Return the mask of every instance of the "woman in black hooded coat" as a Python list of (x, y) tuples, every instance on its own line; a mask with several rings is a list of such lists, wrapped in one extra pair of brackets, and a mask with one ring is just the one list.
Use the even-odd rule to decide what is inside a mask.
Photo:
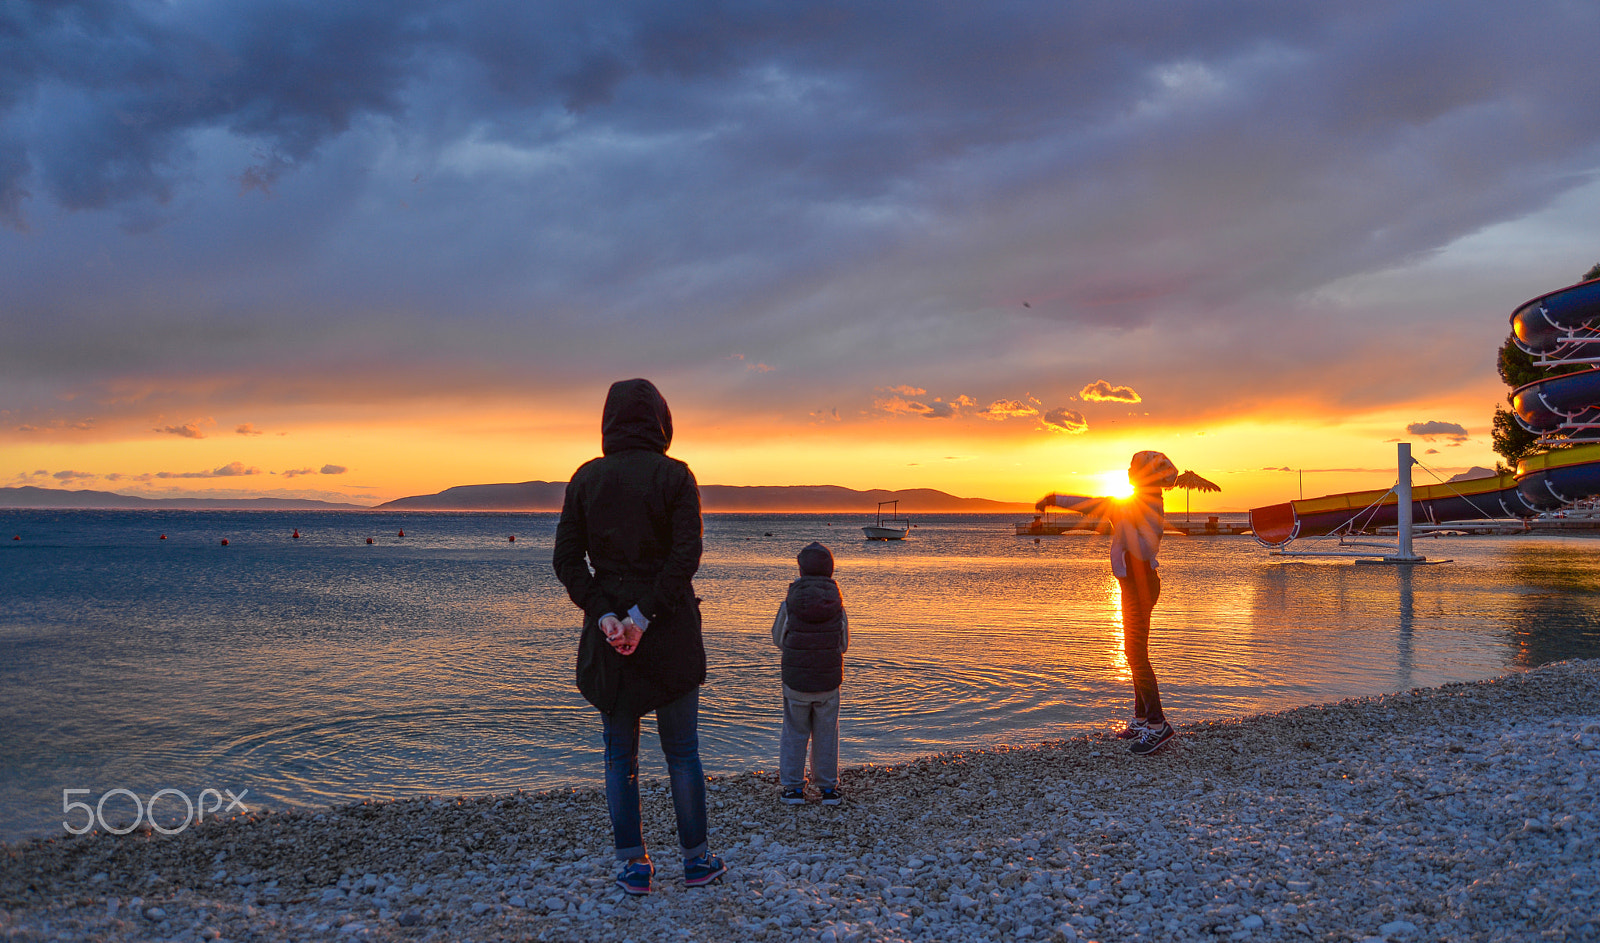
[(665, 454), (672, 440), (671, 414), (663, 397), (647, 379), (614, 382), (609, 391), (602, 418), (602, 456), (579, 467), (568, 484), (553, 553), (554, 570), (584, 617), (577, 662), (577, 688), (603, 715), (608, 803), (618, 859), (626, 863), (617, 883), (630, 893), (648, 893), (654, 873), (642, 835), (637, 766), (640, 717), (654, 711), (669, 772), (687, 883), (692, 887), (715, 881), (727, 868), (708, 850), (705, 781), (698, 751), (698, 693), (707, 673), (700, 614), (692, 583), (702, 552), (702, 526), (697, 482), (687, 465)]

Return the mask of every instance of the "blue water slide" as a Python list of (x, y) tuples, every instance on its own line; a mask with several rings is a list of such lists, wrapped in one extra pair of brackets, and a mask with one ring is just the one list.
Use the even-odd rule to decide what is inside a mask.
[(1558, 432), (1575, 425), (1600, 422), (1600, 369), (1586, 369), (1581, 371), (1535, 381), (1518, 388), (1511, 395), (1512, 411), (1521, 425), (1529, 431), (1541, 435)]
[(1518, 493), (1531, 505), (1541, 511), (1555, 510), (1579, 499), (1600, 493), (1600, 464), (1587, 464), (1543, 469), (1518, 478)]
[(1524, 352), (1535, 355), (1556, 353), (1576, 333), (1600, 332), (1600, 279), (1594, 279), (1544, 294), (1516, 308), (1510, 318), (1515, 342)]

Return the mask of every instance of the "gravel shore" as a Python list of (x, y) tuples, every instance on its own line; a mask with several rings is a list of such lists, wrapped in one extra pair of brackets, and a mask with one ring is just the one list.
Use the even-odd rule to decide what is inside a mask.
[(0, 938), (23, 940), (790, 940), (854, 943), (871, 940), (1600, 940), (1600, 661), (1570, 661), (1480, 682), (1187, 726), (1162, 753), (1140, 760), (1107, 734), (1025, 747), (943, 754), (904, 765), (846, 770), (843, 806), (782, 806), (771, 778), (751, 773), (711, 781), (712, 844), (732, 868), (720, 886), (684, 889), (664, 784), (646, 790), (646, 834), (657, 850), (657, 893), (631, 900), (616, 891), (603, 793), (585, 790), (463, 799), (417, 799), (211, 821), (176, 835), (95, 835), (0, 845)]

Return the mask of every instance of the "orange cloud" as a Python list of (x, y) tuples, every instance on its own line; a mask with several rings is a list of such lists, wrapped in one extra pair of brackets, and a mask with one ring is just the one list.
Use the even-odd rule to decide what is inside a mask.
[(1129, 386), (1115, 386), (1105, 380), (1097, 380), (1082, 388), (1078, 396), (1086, 402), (1111, 402), (1138, 403), (1142, 401), (1140, 395)]
[(256, 436), (264, 434), (263, 430), (259, 430), (254, 427), (252, 423), (244, 423), (236, 428), (235, 433), (241, 435)]
[(1088, 430), (1088, 424), (1083, 414), (1076, 410), (1064, 408), (1058, 408), (1049, 411), (1042, 418), (1045, 427), (1052, 431), (1067, 434), (1082, 434)]
[(1030, 418), (1042, 415), (1036, 405), (1012, 399), (995, 400), (987, 407), (976, 414), (983, 418), (991, 420), (1001, 420), (1017, 418)]
[[(900, 395), (874, 401), (876, 407), (888, 413), (917, 415), (931, 419), (943, 419), (954, 418), (963, 410), (977, 405), (975, 400), (963, 394), (949, 401), (936, 397), (930, 402), (903, 399)], [(914, 388), (899, 387), (891, 389), (898, 391), (903, 391)]]
[(202, 439), (206, 436), (196, 423), (188, 423), (181, 426), (172, 426), (160, 427), (153, 430), (160, 433), (176, 435), (187, 438)]

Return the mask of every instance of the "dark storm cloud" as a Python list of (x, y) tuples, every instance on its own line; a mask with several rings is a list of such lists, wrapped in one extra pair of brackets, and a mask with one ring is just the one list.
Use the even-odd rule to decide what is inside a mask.
[[(884, 345), (988, 403), (1027, 388), (1059, 403), (1101, 369), (1155, 401), (1219, 410), (1259, 399), (1234, 381), (1243, 362), (1259, 385), (1301, 389), (1406, 345), (1364, 343), (1368, 329), (1304, 306), (1303, 295), (1344, 277), (1409, 263), (1468, 233), (1531, 213), (1582, 183), (1600, 163), (1600, 74), (1586, 67), (1600, 10), (1572, 3), (1254, 3), (894, 5), (803, 3), (240, 2), (210, 5), (91, 1), (0, 4), (0, 222), (0, 282), (15, 287), (7, 313), (17, 341), (0, 349), (0, 397), (40, 427), (60, 420), (57, 392), (183, 416), (203, 402), (297, 403), (507, 387), (531, 375), (557, 387), (626, 358), (659, 374), (744, 353), (770, 383), (724, 401), (782, 403), (808, 382), (856, 377), (854, 408), (872, 404), (864, 372)], [(1108, 341), (1147, 328), (1138, 344), (1062, 347), (1074, 369), (1015, 366), (1045, 335)], [(1441, 375), (1415, 362), (1360, 393), (1382, 402)], [(1384, 319), (1433, 340), (1446, 313), (1410, 309)], [(1167, 344), (1197, 372), (1154, 374)], [(906, 398), (908, 408), (934, 418), (965, 407)], [(983, 384), (971, 363), (1002, 364), (1008, 384)], [(1431, 344), (1419, 355), (1465, 363), (1459, 351)]]

